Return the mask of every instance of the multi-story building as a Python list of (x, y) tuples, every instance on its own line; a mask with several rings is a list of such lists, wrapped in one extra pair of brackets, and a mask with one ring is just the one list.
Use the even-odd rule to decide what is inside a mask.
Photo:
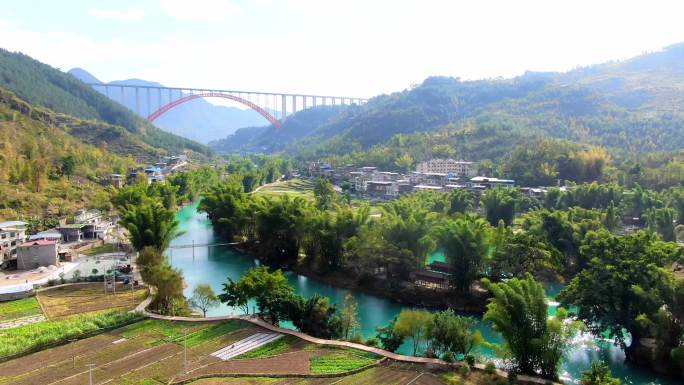
[(28, 241), (17, 246), (17, 268), (22, 270), (29, 269), (33, 269), (42, 266), (58, 265), (58, 242), (54, 240), (36, 240), (34, 241)]
[(76, 214), (74, 217), (74, 223), (85, 224), (96, 224), (100, 223), (102, 219), (102, 215), (100, 211), (96, 209), (87, 210), (81, 209)]
[(366, 184), (366, 193), (373, 196), (386, 197), (392, 197), (398, 195), (398, 190), (396, 182), (388, 181), (368, 181)]
[(450, 174), (456, 176), (471, 177), (475, 176), (477, 172), (475, 162), (458, 161), (453, 159), (431, 159), (431, 160), (419, 163), (416, 168), (416, 171), (420, 173), (437, 173)]
[(22, 221), (8, 221), (0, 223), (0, 265), (7, 268), (16, 258), (17, 246), (22, 243), (23, 243), (26, 237), (26, 231), (27, 223)]

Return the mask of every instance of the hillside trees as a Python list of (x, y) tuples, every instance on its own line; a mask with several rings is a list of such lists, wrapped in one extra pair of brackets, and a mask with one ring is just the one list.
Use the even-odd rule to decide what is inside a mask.
[(462, 214), (455, 219), (446, 221), (438, 230), (440, 246), (444, 251), (447, 260), (452, 267), (453, 273), (452, 278), (455, 288), (463, 293), (468, 293), (471, 284), (484, 272), (484, 267), (489, 256), (491, 242), (492, 230), (485, 220), (472, 214)]
[[(660, 241), (652, 234), (643, 231), (619, 237), (602, 230), (580, 249), (582, 253), (590, 258), (588, 264), (561, 292), (558, 297), (562, 304), (579, 307), (577, 316), (586, 322), (590, 330), (595, 334), (605, 333), (623, 347), (629, 357), (637, 350), (641, 338), (649, 333), (639, 321), (640, 314), (655, 315), (673, 291), (674, 285), (673, 274), (664, 268), (681, 255), (681, 251), (673, 244)], [(629, 346), (623, 329), (631, 335), (632, 342)]]

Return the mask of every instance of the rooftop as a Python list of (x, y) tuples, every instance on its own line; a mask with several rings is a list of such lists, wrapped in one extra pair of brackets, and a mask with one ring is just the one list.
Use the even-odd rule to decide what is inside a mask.
[(21, 221), (6, 221), (4, 222), (0, 222), (0, 229), (7, 228), (11, 228), (22, 227), (27, 225), (27, 222)]
[(39, 246), (46, 245), (52, 245), (56, 244), (56, 240), (49, 240), (45, 239), (43, 240), (35, 240), (22, 243), (20, 246), (21, 247)]
[(470, 179), (471, 182), (481, 183), (485, 182), (494, 183), (507, 183), (511, 184), (515, 182), (514, 180), (502, 179), (491, 177), (479, 176), (477, 176)]

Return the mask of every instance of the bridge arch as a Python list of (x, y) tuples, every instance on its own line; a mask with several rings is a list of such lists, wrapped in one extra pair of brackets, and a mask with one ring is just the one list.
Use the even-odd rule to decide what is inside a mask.
[(267, 111), (249, 100), (230, 94), (215, 92), (204, 92), (200, 93), (187, 95), (179, 99), (177, 99), (163, 106), (148, 116), (146, 120), (152, 122), (166, 112), (181, 104), (195, 99), (213, 97), (223, 98), (235, 101), (245, 105), (256, 111), (270, 122), (274, 127), (279, 128), (281, 127), (281, 123), (277, 118)]

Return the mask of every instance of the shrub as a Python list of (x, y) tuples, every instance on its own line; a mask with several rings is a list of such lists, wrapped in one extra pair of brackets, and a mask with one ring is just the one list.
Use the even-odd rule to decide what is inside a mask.
[(448, 351), (449, 352), (444, 353), (441, 359), (448, 363), (450, 363), (454, 362), (454, 356), (452, 352)]
[(469, 374), (471, 369), (470, 365), (466, 362), (463, 362), (460, 368), (459, 369), (459, 374), (464, 377), (467, 377)]
[(484, 372), (489, 375), (495, 374), (496, 368), (495, 364), (491, 362), (487, 362), (485, 365)]
[(469, 355), (465, 357), (465, 362), (469, 364), (468, 365), (472, 367), (473, 366), (475, 365), (475, 361), (476, 361), (474, 356), (470, 355)]
[(371, 336), (365, 341), (365, 345), (373, 347), (377, 347), (381, 344), (380, 343), (379, 339), (375, 336)]

